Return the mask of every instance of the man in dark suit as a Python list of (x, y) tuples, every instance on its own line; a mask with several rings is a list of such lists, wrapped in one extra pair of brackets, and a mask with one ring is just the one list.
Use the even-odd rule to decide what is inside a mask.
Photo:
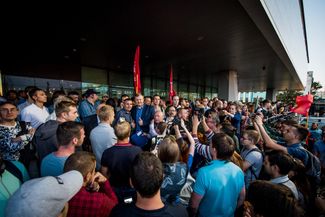
[(154, 108), (152, 105), (148, 105), (144, 104), (144, 98), (141, 94), (137, 94), (135, 97), (135, 103), (136, 105), (132, 108), (131, 113), (132, 118), (135, 122), (135, 129), (134, 133), (141, 131), (145, 133), (149, 133), (149, 127), (150, 123), (154, 116)]

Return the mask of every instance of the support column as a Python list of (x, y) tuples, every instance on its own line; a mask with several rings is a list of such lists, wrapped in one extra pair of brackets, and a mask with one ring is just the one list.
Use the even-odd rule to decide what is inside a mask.
[(276, 93), (277, 91), (273, 88), (267, 88), (266, 93), (266, 99), (273, 101), (273, 102), (276, 101)]
[(227, 100), (228, 101), (238, 101), (238, 87), (237, 72), (232, 70), (224, 73), (218, 80), (218, 98)]
[(253, 96), (252, 92), (248, 92), (248, 102), (253, 102)]

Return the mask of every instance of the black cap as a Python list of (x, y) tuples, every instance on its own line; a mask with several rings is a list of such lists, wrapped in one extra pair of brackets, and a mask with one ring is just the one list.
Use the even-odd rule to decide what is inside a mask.
[(93, 89), (89, 89), (83, 94), (87, 97), (90, 96), (92, 94), (99, 94), (99, 92), (97, 92)]

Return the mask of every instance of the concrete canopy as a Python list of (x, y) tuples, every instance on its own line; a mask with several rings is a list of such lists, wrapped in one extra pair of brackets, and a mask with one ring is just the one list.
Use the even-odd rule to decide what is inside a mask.
[[(256, 91), (270, 89), (282, 90), (287, 89), (301, 89), (303, 86), (295, 70), (271, 25), (259, 1), (250, 1), (254, 4), (236, 0), (208, 0), (206, 1), (110, 1), (105, 4), (90, 2), (75, 5), (59, 4), (33, 5), (29, 2), (25, 5), (11, 5), (2, 7), (1, 21), (2, 31), (0, 42), (1, 49), (0, 60), (0, 68), (5, 73), (22, 74), (29, 73), (38, 65), (52, 64), (64, 68), (86, 66), (102, 68), (123, 73), (132, 73), (133, 57), (137, 45), (141, 45), (141, 72), (143, 76), (150, 75), (168, 80), (170, 63), (173, 65), (175, 76), (178, 81), (196, 85), (204, 85), (216, 87), (219, 79), (223, 79), (223, 72), (233, 70), (238, 72), (238, 91)], [(56, 74), (52, 72), (42, 76), (61, 79), (61, 77), (67, 78), (65, 74)], [(71, 79), (80, 80), (79, 70), (72, 70), (77, 74), (67, 77)]]

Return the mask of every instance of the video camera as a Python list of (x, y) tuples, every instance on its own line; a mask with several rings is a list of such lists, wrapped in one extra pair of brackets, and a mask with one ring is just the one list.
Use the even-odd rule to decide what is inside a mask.
[(195, 115), (197, 115), (200, 122), (202, 120), (204, 113), (204, 108), (196, 107), (194, 107), (192, 111), (192, 116)]
[(173, 125), (179, 125), (180, 127), (181, 121), (178, 117), (174, 117), (173, 121), (172, 122)]

